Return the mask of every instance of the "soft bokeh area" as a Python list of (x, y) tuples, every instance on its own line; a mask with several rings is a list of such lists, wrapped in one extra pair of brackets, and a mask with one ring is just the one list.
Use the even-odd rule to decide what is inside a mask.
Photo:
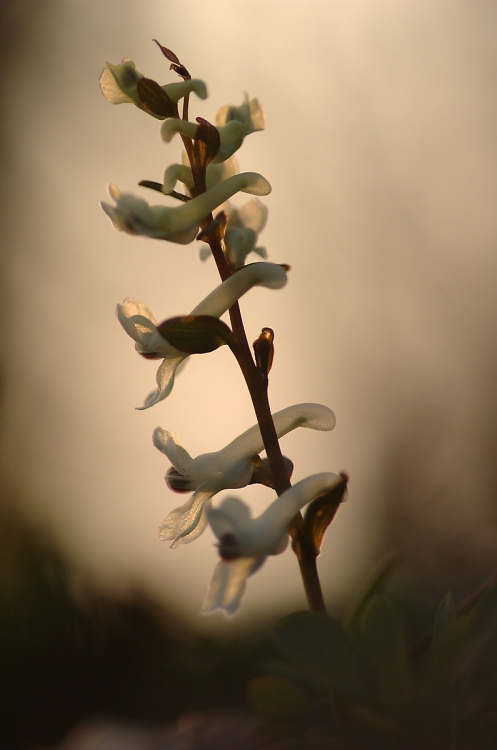
[[(254, 290), (241, 303), (250, 341), (267, 325), (275, 330), (276, 357), (269, 387), (273, 411), (303, 400), (324, 403), (336, 411), (337, 427), (331, 434), (299, 430), (283, 439), (283, 451), (294, 460), (296, 480), (318, 471), (348, 471), (351, 491), (327, 537), (319, 565), (328, 602), (342, 601), (383, 552), (399, 550), (403, 580), (437, 594), (450, 586), (464, 594), (497, 567), (496, 445), (497, 225), (497, 113), (495, 89), (497, 6), (493, 3), (139, 1), (100, 0), (96, 2), (24, 2), (6, 14), (3, 89), (3, 466), (5, 481), (21, 512), (37, 528), (51, 530), (67, 557), (106, 586), (138, 586), (178, 610), (197, 627), (222, 626), (223, 615), (203, 618), (198, 614), (216, 558), (211, 532), (190, 546), (173, 551), (155, 538), (157, 526), (180, 499), (165, 488), (166, 459), (151, 445), (152, 430), (160, 424), (180, 438), (192, 455), (218, 449), (255, 422), (243, 381), (227, 349), (191, 359), (168, 400), (145, 412), (134, 410), (154, 386), (156, 363), (140, 359), (114, 317), (115, 304), (130, 295), (148, 303), (159, 319), (188, 312), (218, 283), (213, 262), (198, 260), (199, 242), (185, 247), (117, 233), (99, 206), (109, 181), (154, 200), (154, 194), (136, 186), (140, 179), (161, 180), (164, 168), (179, 157), (180, 142), (162, 143), (157, 122), (130, 105), (112, 106), (102, 96), (97, 82), (105, 63), (132, 57), (140, 71), (162, 83), (175, 80), (152, 38), (173, 49), (193, 74), (208, 82), (209, 100), (191, 99), (191, 114), (212, 120), (222, 103), (240, 104), (244, 91), (260, 98), (267, 112), (267, 130), (248, 137), (238, 156), (242, 170), (261, 172), (272, 184), (268, 225), (261, 237), (272, 261), (291, 264), (290, 282), (283, 291)], [(238, 624), (250, 622), (260, 612), (279, 614), (306, 606), (295, 559), (290, 551), (266, 564), (250, 581)], [(249, 487), (240, 493), (259, 513), (272, 496), (269, 491)]]

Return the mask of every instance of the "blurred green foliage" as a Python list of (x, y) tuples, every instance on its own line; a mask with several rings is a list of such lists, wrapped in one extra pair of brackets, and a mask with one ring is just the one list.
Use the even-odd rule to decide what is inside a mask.
[(0, 749), (5, 750), (32, 750), (56, 745), (67, 732), (83, 720), (106, 718), (163, 725), (173, 721), (185, 711), (205, 711), (246, 708), (246, 685), (257, 673), (257, 664), (273, 652), (266, 628), (254, 634), (240, 633), (218, 639), (196, 633), (174, 613), (135, 590), (120, 596), (104, 592), (66, 561), (42, 531), (28, 526), (8, 509), (9, 503), (4, 499), (0, 509)]
[(0, 747), (9, 750), (54, 747), (72, 727), (84, 720), (101, 717), (164, 725), (193, 710), (212, 712), (247, 708), (247, 686), (250, 707), (262, 720), (253, 745), (258, 750), (377, 750), (493, 750), (497, 745), (497, 580), (492, 580), (458, 608), (448, 593), (432, 616), (432, 627), (409, 646), (410, 633), (418, 631), (419, 607), (404, 607), (404, 615), (385, 593), (396, 567), (395, 559), (387, 558), (340, 618), (300, 611), (279, 621), (271, 635), (263, 622), (256, 633), (244, 632), (216, 639), (193, 632), (178, 616), (136, 591), (120, 597), (102, 592), (64, 560), (53, 543), (10, 513), (2, 512), (0, 528)]
[(409, 649), (406, 635), (408, 627), (395, 604), (383, 592), (396, 564), (390, 557), (380, 568), (362, 595), (340, 621), (328, 615), (299, 612), (283, 619), (273, 631), (280, 658), (265, 664), (267, 674), (252, 681), (249, 690), (250, 703), (263, 719), (260, 748), (317, 748), (367, 750), (379, 748), (391, 750), (443, 750), (494, 750), (497, 745), (497, 579), (493, 580), (456, 611), (451, 593), (445, 596), (436, 613), (432, 629)]

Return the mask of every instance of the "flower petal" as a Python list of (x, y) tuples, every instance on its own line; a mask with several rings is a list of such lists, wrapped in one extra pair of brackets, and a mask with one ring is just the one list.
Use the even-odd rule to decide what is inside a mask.
[(241, 553), (250, 556), (265, 556), (269, 554), (279, 554), (281, 541), (288, 537), (288, 525), (300, 509), (321, 495), (328, 492), (340, 482), (343, 481), (341, 477), (331, 472), (325, 472), (312, 475), (298, 482), (270, 504), (267, 508), (258, 518), (254, 519), (249, 537), (240, 535), (239, 544)]
[(221, 539), (224, 534), (233, 534), (237, 535), (242, 534), (250, 529), (252, 522), (251, 512), (248, 505), (236, 497), (229, 497), (224, 499), (219, 508), (210, 508), (208, 515), (208, 519), (212, 529), (217, 538)]
[(119, 303), (116, 307), (116, 314), (119, 321), (128, 335), (138, 344), (146, 346), (154, 334), (157, 334), (157, 321), (149, 307), (145, 304), (133, 298), (126, 298), (123, 303)]
[(218, 608), (223, 609), (229, 614), (234, 614), (241, 602), (246, 586), (246, 579), (261, 566), (264, 561), (252, 558), (239, 558), (228, 562), (220, 561), (215, 568), (210, 582), (208, 591), (201, 610), (204, 613), (210, 612)]
[(173, 389), (175, 376), (179, 371), (181, 366), (189, 355), (178, 351), (171, 347), (172, 352), (162, 362), (157, 371), (156, 380), (158, 388), (150, 393), (141, 407), (135, 407), (139, 410), (143, 410), (149, 408), (167, 397)]
[[(310, 403), (303, 403), (288, 407), (274, 414), (273, 418), (278, 438), (282, 437), (297, 427), (328, 431), (333, 429), (336, 422), (334, 413), (327, 407), (323, 405)], [(260, 453), (264, 448), (259, 425), (255, 425), (236, 438), (221, 451), (223, 455), (222, 460), (228, 464), (235, 460), (237, 456), (250, 456)], [(248, 266), (238, 272), (235, 276), (243, 271), (252, 267)]]
[(288, 275), (282, 266), (276, 264), (259, 262), (246, 266), (239, 270), (217, 287), (198, 305), (192, 311), (191, 315), (208, 315), (219, 317), (225, 312), (250, 289), (255, 286), (261, 286), (274, 289), (282, 288), (286, 283)]
[(187, 502), (170, 512), (161, 525), (157, 533), (158, 537), (161, 541), (173, 541), (171, 548), (176, 548), (181, 545), (189, 543), (202, 534), (206, 527), (208, 522), (208, 513), (211, 503), (211, 499), (214, 493), (209, 491), (197, 491), (191, 496)]
[(182, 474), (186, 474), (190, 463), (192, 462), (192, 458), (181, 442), (169, 432), (161, 427), (157, 427), (154, 431), (153, 436), (153, 443), (156, 448), (165, 454), (175, 469)]
[(118, 66), (107, 62), (107, 67), (103, 71), (100, 78), (100, 84), (103, 95), (109, 102), (114, 104), (127, 103), (134, 103), (138, 106), (142, 107), (137, 91), (137, 82), (143, 75), (137, 71), (135, 64), (130, 58), (124, 58)]
[(207, 88), (205, 82), (199, 79), (188, 79), (182, 81), (170, 83), (163, 86), (162, 87), (172, 101), (176, 103), (182, 98), (191, 93), (195, 93), (200, 99), (205, 100), (208, 95)]
[(264, 129), (266, 124), (265, 112), (259, 100), (255, 98), (249, 101), (248, 95), (245, 93), (243, 103), (238, 107), (230, 104), (221, 106), (216, 116), (216, 126), (221, 127), (225, 126), (229, 122), (235, 120), (244, 123), (246, 130), (246, 134)]

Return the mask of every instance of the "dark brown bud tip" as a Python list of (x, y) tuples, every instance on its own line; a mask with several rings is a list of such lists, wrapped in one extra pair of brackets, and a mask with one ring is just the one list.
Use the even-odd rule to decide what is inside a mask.
[(265, 327), (262, 330), (258, 339), (253, 342), (253, 345), (255, 356), (257, 366), (263, 376), (267, 377), (272, 367), (274, 355), (274, 332), (271, 328)]

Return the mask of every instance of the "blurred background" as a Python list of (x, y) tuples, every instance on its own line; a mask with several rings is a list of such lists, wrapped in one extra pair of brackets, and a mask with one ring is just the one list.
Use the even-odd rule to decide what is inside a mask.
[[(422, 601), (428, 610), (449, 587), (460, 601), (497, 568), (496, 440), (497, 187), (496, 3), (257, 0), (234, 1), (21, 0), (2, 7), (2, 308), (2, 457), (3, 511), (2, 577), (8, 601), (32, 602), (41, 559), (55, 559), (69, 601), (89, 590), (111, 601), (154, 602), (197, 638), (241, 635), (306, 604), (292, 552), (273, 558), (250, 580), (242, 610), (235, 620), (198, 614), (217, 557), (208, 531), (193, 545), (171, 550), (154, 536), (161, 521), (183, 499), (169, 492), (163, 481), (168, 462), (151, 444), (152, 431), (159, 424), (178, 436), (192, 455), (219, 449), (255, 422), (242, 380), (227, 350), (191, 359), (168, 400), (145, 412), (134, 410), (154, 386), (156, 363), (140, 358), (114, 316), (115, 305), (129, 295), (148, 303), (159, 319), (188, 312), (218, 283), (213, 262), (200, 263), (197, 243), (184, 247), (116, 233), (100, 207), (109, 181), (158, 203), (153, 194), (136, 185), (141, 179), (161, 180), (165, 166), (179, 159), (180, 142), (162, 143), (157, 122), (131, 106), (111, 106), (102, 96), (97, 82), (104, 64), (131, 57), (141, 72), (163, 84), (176, 79), (152, 38), (173, 49), (194, 76), (206, 80), (210, 98), (191, 101), (190, 116), (213, 120), (221, 104), (241, 104), (244, 90), (262, 100), (267, 116), (267, 130), (249, 136), (238, 154), (241, 170), (261, 172), (272, 184), (268, 224), (260, 239), (272, 261), (291, 264), (289, 286), (278, 292), (256, 289), (241, 302), (250, 341), (267, 325), (275, 330), (276, 356), (269, 389), (273, 411), (304, 400), (323, 403), (335, 410), (338, 425), (331, 434), (299, 430), (284, 438), (282, 449), (295, 463), (295, 480), (319, 470), (350, 473), (349, 499), (330, 528), (319, 563), (325, 594), (332, 610), (341, 608), (375, 561), (387, 552), (398, 551), (401, 562), (394, 586), (406, 609)], [(273, 496), (261, 487), (239, 492), (258, 514)], [(59, 574), (41, 576), (48, 590)]]

